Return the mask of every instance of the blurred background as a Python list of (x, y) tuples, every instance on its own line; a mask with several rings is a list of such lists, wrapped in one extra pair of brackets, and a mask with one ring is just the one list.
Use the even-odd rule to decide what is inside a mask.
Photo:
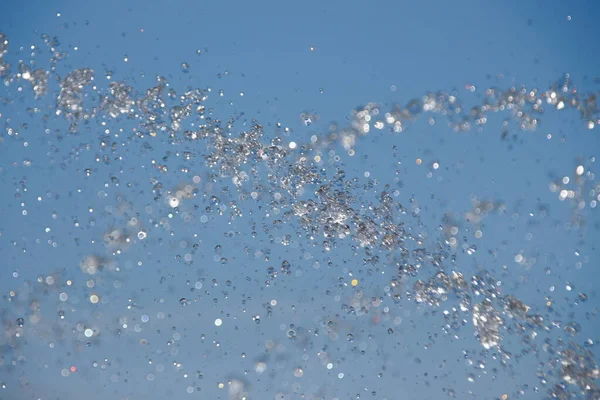
[[(598, 307), (598, 184), (594, 173), (598, 148), (598, 112), (591, 94), (598, 91), (600, 5), (596, 1), (566, 2), (375, 2), (173, 1), (163, 4), (127, 0), (28, 2), (4, 1), (0, 15), (0, 30), (9, 44), (1, 60), (0, 113), (0, 302), (0, 399), (162, 399), (166, 398), (251, 399), (494, 399), (597, 398)], [(437, 273), (431, 260), (440, 252), (444, 271), (460, 271), (471, 286), (473, 304), (495, 296), (515, 295), (544, 321), (516, 321), (503, 309), (502, 347), (483, 347), (471, 311), (460, 311), (461, 293), (449, 293), (438, 306), (418, 298), (413, 279), (397, 278), (400, 258), (340, 237), (325, 246), (322, 232), (308, 233), (296, 218), (283, 218), (292, 207), (268, 187), (281, 176), (262, 168), (244, 197), (229, 176), (219, 180), (205, 155), (215, 153), (214, 143), (171, 140), (168, 130), (154, 129), (177, 120), (170, 107), (198, 87), (206, 98), (202, 121), (221, 126), (227, 138), (248, 131), (256, 122), (263, 127), (262, 144), (280, 137), (291, 161), (304, 150), (321, 180), (341, 172), (350, 183), (336, 188), (349, 195), (359, 215), (370, 215), (381, 191), (387, 190), (405, 209), (399, 213), (412, 252), (413, 278), (426, 281)], [(484, 104), (492, 87), (499, 93), (520, 92), (555, 93), (586, 100), (586, 106), (549, 104), (533, 130), (521, 129), (522, 117), (509, 111), (488, 114), (485, 123), (457, 133), (444, 114), (412, 113), (400, 133), (387, 127), (360, 133), (349, 146), (343, 129), (357, 123), (356, 109), (390, 113), (429, 93), (442, 92), (462, 100), (467, 117), (471, 107)], [(147, 89), (164, 83), (165, 106), (158, 105), (156, 125), (140, 125), (138, 116), (112, 118), (101, 105), (111, 82), (124, 82), (138, 98), (150, 98)], [(87, 117), (62, 118), (78, 111), (60, 102), (81, 90), (65, 77), (81, 67), (95, 71), (80, 104)], [(39, 67), (49, 72), (48, 93), (37, 98), (31, 72)], [(488, 294), (475, 293), (479, 278), (495, 288)], [(304, 201), (318, 189), (304, 181)]]

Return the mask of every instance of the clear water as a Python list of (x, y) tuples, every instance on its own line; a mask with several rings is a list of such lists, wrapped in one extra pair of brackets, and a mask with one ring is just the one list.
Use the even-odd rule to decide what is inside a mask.
[(274, 3), (190, 3), (182, 1), (155, 7), (135, 0), (126, 5), (113, 0), (89, 5), (66, 1), (38, 7), (11, 4), (0, 18), (0, 199), (1, 302), (0, 399), (159, 399), (170, 398), (249, 399), (419, 399), (458, 398), (495, 399), (599, 399), (597, 274), (600, 185), (595, 175), (600, 145), (596, 38), (598, 7), (563, 4), (548, 11), (541, 3), (493, 5), (308, 3), (297, 6)]

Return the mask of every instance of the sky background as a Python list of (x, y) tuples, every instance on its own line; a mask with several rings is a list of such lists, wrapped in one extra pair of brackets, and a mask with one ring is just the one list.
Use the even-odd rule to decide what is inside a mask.
[[(269, 243), (269, 234), (251, 235), (253, 221), (262, 229), (260, 202), (242, 206), (245, 216), (232, 222), (213, 214), (200, 223), (201, 212), (184, 202), (180, 210), (198, 216), (189, 224), (179, 215), (171, 218), (165, 203), (153, 201), (151, 161), (174, 149), (158, 140), (150, 150), (133, 141), (118, 151), (124, 158), (106, 165), (94, 161), (99, 140), (103, 128), (96, 120), (70, 136), (65, 122), (30, 117), (26, 107), (53, 108), (55, 97), (37, 100), (14, 84), (0, 88), (2, 137), (0, 144), (0, 311), (5, 328), (30, 315), (29, 300), (41, 299), (43, 320), (11, 349), (8, 329), (0, 343), (0, 399), (182, 399), (189, 398), (228, 399), (227, 382), (235, 378), (245, 383), (250, 399), (351, 399), (501, 398), (544, 399), (548, 390), (536, 377), (537, 364), (548, 354), (523, 354), (519, 336), (508, 336), (503, 343), (515, 356), (507, 368), (476, 342), (470, 318), (455, 340), (442, 333), (444, 307), (435, 310), (405, 299), (397, 305), (387, 299), (391, 319), (375, 324), (370, 316), (346, 317), (339, 306), (357, 294), (347, 283), (355, 276), (364, 297), (381, 296), (391, 273), (363, 266), (364, 253), (347, 243), (327, 254), (306, 244), (292, 223), (272, 233), (276, 240), (288, 232), (295, 238), (289, 247)], [(0, 30), (11, 40), (6, 60), (15, 65), (29, 53), (19, 48), (42, 44), (41, 34), (56, 36), (69, 56), (57, 67), (60, 75), (80, 67), (94, 68), (98, 86), (122, 79), (138, 91), (153, 86), (162, 74), (179, 93), (189, 87), (210, 87), (209, 104), (222, 119), (242, 114), (263, 124), (268, 138), (275, 136), (277, 122), (292, 130), (284, 139), (303, 143), (326, 132), (331, 122), (346, 126), (352, 109), (377, 101), (384, 111), (431, 91), (455, 91), (468, 105), (481, 102), (483, 88), (527, 85), (545, 90), (568, 73), (581, 92), (597, 91), (600, 4), (592, 1), (568, 2), (392, 2), (171, 1), (167, 6), (141, 1), (57, 1), (6, 2), (0, 15)], [(454, 134), (440, 119), (434, 126), (422, 117), (404, 133), (375, 132), (359, 140), (354, 158), (338, 147), (347, 176), (367, 182), (366, 174), (399, 189), (398, 202), (419, 205), (424, 230), (432, 241), (446, 217), (461, 221), (461, 234), (478, 249), (473, 255), (458, 251), (458, 268), (467, 276), (487, 270), (536, 312), (542, 312), (548, 299), (556, 304), (552, 316), (560, 326), (575, 321), (582, 331), (572, 339), (577, 343), (598, 342), (597, 298), (599, 221), (597, 210), (582, 210), (583, 225), (573, 229), (574, 205), (548, 190), (552, 181), (573, 175), (578, 164), (593, 172), (600, 143), (596, 130), (588, 130), (576, 111), (547, 112), (535, 133), (511, 128), (509, 140), (501, 140), (503, 115), (493, 115), (484, 130)], [(116, 258), (103, 245), (105, 231), (124, 226), (131, 215), (139, 219), (148, 235)], [(169, 159), (170, 173), (159, 177), (166, 189), (188, 184), (195, 173), (203, 178), (198, 190), (217, 194), (218, 186), (206, 187), (207, 169), (198, 158), (189, 174), (178, 173), (179, 160)], [(506, 206), (486, 219), (481, 240), (473, 238), (474, 227), (463, 221), (475, 198), (501, 202)], [(102, 256), (123, 270), (100, 273), (91, 289), (78, 265), (88, 255)], [(292, 274), (266, 287), (267, 267), (280, 265), (284, 259), (292, 263)], [(330, 320), (338, 339), (306, 332)], [(86, 346), (77, 324), (100, 331)], [(49, 276), (60, 282), (43, 290), (32, 281)], [(537, 262), (527, 268), (514, 261), (518, 253)], [(301, 112), (320, 116), (314, 124), (305, 127)], [(167, 218), (170, 227), (153, 228), (151, 221)], [(278, 300), (270, 319), (264, 305), (274, 299)], [(21, 125), (20, 137), (8, 136), (8, 128)], [(48, 50), (35, 58), (47, 69)], [(194, 264), (186, 266), (177, 256), (192, 255)], [(65, 311), (67, 323), (56, 324), (59, 309)], [(101, 304), (91, 305), (87, 298), (98, 292)], [(260, 361), (268, 366), (262, 376), (254, 370)], [(298, 337), (292, 342), (287, 333), (293, 323)], [(73, 367), (78, 371), (64, 378), (60, 371)], [(64, 305), (58, 299), (62, 291), (70, 294)], [(14, 289), (24, 301), (9, 300)], [(303, 378), (294, 377), (295, 368), (303, 368)], [(216, 318), (224, 319), (221, 328), (213, 325)], [(121, 124), (131, 130), (131, 120)], [(260, 325), (251, 318), (260, 314)]]

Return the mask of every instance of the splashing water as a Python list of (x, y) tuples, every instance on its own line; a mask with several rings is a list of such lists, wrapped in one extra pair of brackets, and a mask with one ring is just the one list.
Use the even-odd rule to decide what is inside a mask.
[[(398, 177), (386, 184), (366, 172), (364, 178), (348, 173), (361, 150), (361, 142), (379, 132), (389, 134), (389, 141), (425, 120), (427, 127), (442, 123), (458, 134), (481, 130), (497, 114), (503, 116), (502, 138), (537, 130), (547, 112), (578, 114), (582, 128), (594, 134), (600, 119), (596, 93), (579, 92), (568, 74), (549, 88), (486, 88), (473, 106), (454, 93), (427, 93), (403, 106), (386, 107), (371, 103), (352, 112), (350, 123), (302, 141), (289, 141), (289, 130), (278, 124), (274, 129), (240, 115), (223, 118), (211, 107), (212, 88), (190, 88), (177, 92), (165, 77), (157, 76), (155, 86), (142, 90), (121, 82), (99, 83), (94, 69), (77, 68), (61, 75), (57, 67), (68, 54), (58, 51), (58, 39), (42, 37), (51, 54), (49, 70), (29, 68), (26, 63), (8, 64), (8, 38), (0, 33), (0, 73), (4, 86), (1, 145), (9, 153), (22, 146), (35, 148), (36, 155), (14, 163), (8, 153), (0, 165), (5, 207), (1, 235), (3, 252), (14, 254), (13, 281), (2, 283), (0, 383), (12, 393), (40, 392), (34, 368), (52, 369), (52, 378), (111, 381), (121, 396), (128, 382), (175, 380), (184, 392), (231, 399), (274, 398), (351, 398), (336, 380), (350, 380), (370, 396), (384, 386), (376, 380), (407, 380), (396, 359), (410, 356), (418, 370), (424, 356), (419, 351), (442, 346), (458, 349), (455, 358), (467, 367), (469, 383), (490, 376), (513, 381), (497, 398), (530, 398), (532, 391), (561, 400), (577, 394), (598, 400), (600, 371), (590, 348), (595, 340), (582, 338), (572, 305), (595, 315), (584, 294), (565, 282), (567, 305), (557, 306), (561, 299), (543, 295), (536, 305), (520, 300), (522, 282), (504, 266), (482, 266), (477, 243), (497, 220), (510, 219), (516, 225), (517, 206), (471, 196), (471, 210), (437, 218), (437, 227), (427, 225), (429, 210), (407, 191)], [(584, 244), (585, 233), (577, 228), (594, 219), (600, 195), (593, 159), (578, 161), (571, 175), (552, 179), (548, 188), (573, 207), (569, 229)], [(527, 249), (509, 255), (524, 271), (555, 256)], [(534, 389), (514, 374), (516, 362), (533, 366)], [(454, 372), (442, 369), (434, 378), (444, 381), (446, 395), (456, 397)], [(300, 114), (304, 125), (313, 127), (320, 117), (310, 112)], [(38, 362), (35, 352), (44, 347), (53, 349), (52, 358)], [(430, 161), (428, 178), (443, 170), (443, 162)], [(508, 252), (502, 238), (488, 252)], [(124, 360), (119, 354), (133, 347), (135, 356)], [(550, 229), (555, 223), (541, 218), (534, 222)], [(391, 149), (395, 161), (402, 150), (394, 145)], [(536, 213), (543, 217), (549, 210), (541, 204)], [(428, 372), (416, 382), (429, 384)], [(193, 73), (184, 61), (181, 73)], [(577, 249), (577, 259), (590, 258)], [(274, 380), (285, 380), (285, 385), (269, 384)]]

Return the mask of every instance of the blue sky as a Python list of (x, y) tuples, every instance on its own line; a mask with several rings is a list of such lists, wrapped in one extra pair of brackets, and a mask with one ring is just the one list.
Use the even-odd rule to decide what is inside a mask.
[[(387, 183), (398, 192), (395, 199), (419, 217), (406, 219), (407, 228), (431, 251), (444, 228), (459, 227), (456, 261), (443, 267), (469, 276), (491, 274), (501, 294), (514, 294), (558, 328), (524, 346), (522, 335), (506, 331), (502, 349), (513, 354), (505, 364), (499, 350), (485, 351), (477, 341), (470, 315), (457, 333), (448, 333), (443, 314), (459, 304), (454, 296), (441, 308), (428, 308), (408, 295), (396, 303), (386, 294), (397, 268), (390, 259), (375, 263), (365, 251), (342, 240), (328, 253), (291, 220), (276, 228), (273, 196), (239, 204), (243, 216), (230, 221), (219, 215), (220, 199), (237, 198), (221, 189), (234, 186), (226, 180), (212, 183), (201, 155), (211, 150), (200, 145), (170, 144), (164, 137), (139, 139), (129, 137), (136, 121), (95, 117), (71, 135), (64, 120), (55, 117), (56, 81), (51, 81), (50, 95), (38, 101), (19, 82), (0, 88), (0, 97), (10, 100), (0, 107), (0, 197), (5, 206), (0, 213), (1, 291), (0, 316), (6, 328), (1, 345), (0, 399), (141, 398), (237, 398), (232, 387), (241, 381), (250, 398), (374, 399), (501, 398), (546, 398), (549, 388), (537, 379), (538, 363), (549, 358), (543, 340), (569, 339), (581, 345), (599, 340), (596, 309), (598, 214), (589, 206), (598, 146), (597, 130), (588, 130), (576, 111), (545, 112), (535, 133), (510, 125), (508, 140), (501, 139), (503, 121), (510, 113), (491, 114), (485, 128), (455, 134), (440, 115), (433, 121), (423, 116), (401, 134), (375, 130), (357, 142), (352, 157), (340, 146), (331, 148), (341, 161), (322, 163), (324, 176), (343, 169), (364, 212)], [(445, 91), (458, 96), (468, 105), (480, 104), (486, 87), (548, 89), (568, 72), (580, 92), (596, 91), (600, 7), (594, 2), (476, 2), (309, 2), (174, 1), (165, 6), (145, 2), (108, 0), (89, 4), (72, 1), (10, 3), (0, 15), (0, 29), (11, 41), (6, 60), (15, 66), (29, 57), (29, 45), (43, 46), (42, 33), (57, 37), (68, 57), (57, 65), (56, 75), (63, 77), (75, 68), (90, 67), (97, 73), (94, 84), (104, 89), (111, 81), (124, 81), (138, 92), (155, 85), (160, 74), (178, 94), (193, 86), (205, 89), (212, 118), (239, 118), (231, 132), (238, 134), (255, 119), (265, 127), (265, 141), (281, 133), (286, 142), (308, 143), (313, 135), (324, 138), (332, 123), (347, 126), (353, 109), (376, 101), (384, 112), (430, 92)], [(579, 164), (586, 172), (582, 195), (588, 206), (579, 215), (572, 201), (560, 201), (549, 185), (566, 179), (575, 188)], [(171, 194), (192, 183), (199, 176), (197, 200), (184, 200), (175, 214), (154, 190), (158, 181)], [(133, 243), (118, 254), (104, 245), (104, 235), (116, 229), (131, 231)], [(477, 200), (500, 203), (480, 225), (467, 221)], [(91, 278), (83, 273), (79, 264), (91, 256), (103, 261), (105, 269)], [(279, 269), (284, 260), (291, 262), (292, 274), (269, 278), (268, 267)], [(368, 304), (365, 316), (345, 314), (344, 304)], [(47, 49), (34, 57), (39, 67), (49, 68)], [(24, 337), (15, 338), (17, 318), (25, 318)], [(571, 338), (563, 327), (576, 323), (580, 333)], [(117, 143), (113, 152), (100, 145), (102, 139)], [(39, 106), (47, 121), (25, 110)], [(319, 116), (307, 127), (300, 114)], [(190, 150), (195, 156), (185, 163), (179, 154)], [(155, 163), (168, 165), (168, 172), (158, 173)], [(37, 324), (33, 303), (42, 305)], [(99, 295), (99, 304), (90, 303), (90, 295)], [(267, 182), (266, 169), (256, 175)], [(86, 328), (96, 331), (88, 342)], [(105, 154), (110, 162), (95, 161)]]

